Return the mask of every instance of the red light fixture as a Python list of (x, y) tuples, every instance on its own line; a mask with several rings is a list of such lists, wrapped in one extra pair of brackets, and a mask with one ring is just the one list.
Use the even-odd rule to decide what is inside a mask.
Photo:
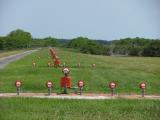
[(48, 95), (52, 94), (51, 93), (51, 90), (53, 86), (53, 85), (52, 81), (48, 81), (46, 82), (46, 86), (48, 89)]
[(110, 82), (109, 84), (109, 88), (112, 89), (116, 88), (116, 83), (114, 82)]
[(20, 93), (20, 88), (22, 84), (23, 83), (19, 80), (16, 80), (15, 83), (15, 85), (17, 89), (16, 92), (17, 90), (17, 95), (21, 94)]
[(15, 83), (16, 88), (17, 87), (21, 87), (22, 83), (20, 80), (16, 80)]
[(114, 96), (115, 92), (115, 90), (116, 86), (117, 86), (115, 82), (110, 82), (109, 85), (108, 85), (111, 90), (111, 95)]
[(144, 97), (145, 93), (146, 85), (147, 84), (143, 82), (139, 84), (139, 88), (141, 89), (141, 96)]
[(77, 84), (78, 85), (80, 96), (82, 94), (82, 90), (84, 86), (84, 81), (83, 80), (79, 80)]

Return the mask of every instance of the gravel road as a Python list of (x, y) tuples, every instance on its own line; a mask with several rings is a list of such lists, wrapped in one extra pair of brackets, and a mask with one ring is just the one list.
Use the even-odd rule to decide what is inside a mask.
[(26, 56), (36, 51), (38, 51), (38, 49), (34, 50), (31, 50), (21, 53), (13, 55), (6, 57), (0, 58), (0, 69), (3, 69), (7, 64), (11, 62), (19, 59), (24, 57), (25, 56)]
[(61, 94), (51, 93), (50, 97), (49, 95), (46, 94), (48, 93), (20, 93), (20, 95), (19, 96), (15, 93), (0, 93), (0, 98), (5, 97), (5, 98), (7, 97), (12, 98), (10, 97), (23, 97), (38, 98), (44, 98), (59, 99), (83, 99), (94, 100), (98, 99), (96, 100), (112, 99), (120, 99), (118, 98), (125, 99), (138, 99), (143, 100), (147, 99), (150, 100), (148, 99), (153, 100), (160, 100), (160, 96), (156, 95), (145, 95), (145, 97), (143, 97), (140, 95), (118, 95), (112, 96), (109, 94), (97, 94), (89, 93), (85, 93), (81, 95), (73, 94)]

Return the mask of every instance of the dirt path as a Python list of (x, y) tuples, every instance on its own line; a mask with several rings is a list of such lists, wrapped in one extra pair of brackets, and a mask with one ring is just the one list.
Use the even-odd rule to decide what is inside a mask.
[(52, 93), (50, 96), (46, 93), (20, 93), (20, 95), (19, 96), (15, 93), (0, 93), (0, 98), (2, 97), (25, 97), (40, 98), (46, 98), (61, 99), (85, 99), (94, 100), (99, 99), (97, 100), (111, 99), (115, 99), (119, 98), (126, 99), (140, 99), (142, 100), (147, 99), (151, 99), (160, 100), (160, 96), (156, 95), (145, 95), (145, 97), (141, 97), (141, 95), (118, 95), (112, 96), (109, 94), (97, 94), (89, 93), (85, 93), (81, 95), (75, 94), (59, 94), (59, 95), (55, 93)]
[(3, 69), (7, 64), (11, 62), (19, 59), (32, 53), (38, 50), (37, 48), (36, 50), (32, 50), (26, 51), (22, 53), (17, 54), (6, 57), (0, 58), (0, 69)]

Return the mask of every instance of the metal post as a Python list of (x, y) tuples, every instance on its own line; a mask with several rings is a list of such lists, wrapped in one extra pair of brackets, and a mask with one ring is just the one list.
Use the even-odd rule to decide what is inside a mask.
[(48, 88), (48, 95), (51, 95), (51, 88)]
[(17, 87), (17, 95), (21, 94), (20, 93), (20, 87)]
[(142, 97), (144, 97), (145, 91), (143, 88), (141, 92)]
[(64, 94), (67, 94), (67, 88), (66, 79), (67, 75), (65, 75), (65, 85), (64, 90)]
[(82, 87), (80, 87), (80, 91), (79, 92), (81, 96), (82, 93)]
[(114, 96), (115, 92), (113, 87), (111, 90), (111, 95)]
[(65, 85), (64, 90), (64, 94), (67, 94), (67, 87)]

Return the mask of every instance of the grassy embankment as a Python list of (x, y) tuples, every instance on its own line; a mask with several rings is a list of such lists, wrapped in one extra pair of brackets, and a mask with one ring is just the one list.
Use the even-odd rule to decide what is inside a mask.
[[(55, 50), (60, 59), (63, 64), (64, 61), (71, 70), (70, 75), (72, 78), (73, 86), (75, 86), (78, 80), (82, 78), (85, 82), (84, 92), (108, 93), (111, 91), (105, 85), (111, 81), (115, 81), (118, 85), (116, 91), (118, 94), (121, 93), (131, 94), (132, 93), (139, 94), (140, 92), (139, 87), (138, 89), (138, 84), (143, 81), (147, 83), (147, 87), (146, 94), (160, 94), (160, 58), (154, 57), (114, 57), (94, 55), (83, 54), (69, 49), (60, 49), (56, 48)], [(46, 80), (52, 80), (54, 84), (54, 88), (53, 92), (60, 92), (59, 81), (60, 77), (63, 75), (60, 68), (47, 68), (47, 61), (50, 60), (52, 61), (48, 54), (48, 49), (43, 49), (30, 55), (24, 58), (17, 61), (11, 63), (4, 69), (0, 71), (0, 92), (15, 92), (14, 80), (18, 79), (22, 80), (23, 84), (22, 91), (25, 92), (45, 92), (47, 91), (44, 84)], [(36, 61), (38, 67), (32, 69), (32, 61)], [(96, 69), (92, 69), (91, 66), (92, 63), (96, 63)], [(80, 61), (82, 66), (81, 68), (77, 68), (76, 65)], [(40, 59), (38, 58), (40, 55)]]
[[(0, 98), (0, 120), (47, 120), (78, 120), (82, 119), (89, 120), (144, 120), (159, 120), (160, 116), (159, 111), (160, 113), (160, 100), (128, 100), (124, 99), (108, 100), (65, 100), (51, 99), (29, 98), (24, 98), (19, 97), (15, 98)], [(60, 58), (62, 62), (66, 62), (69, 67), (70, 67), (71, 71), (70, 76), (71, 74), (74, 86), (78, 79), (85, 79), (86, 85), (84, 91), (87, 92), (102, 92), (106, 93), (110, 91), (105, 84), (113, 80), (118, 83), (117, 93), (139, 93), (139, 89), (137, 86), (139, 82), (143, 81), (147, 81), (147, 94), (160, 94), (160, 73), (160, 58), (140, 57), (112, 57), (102, 56), (88, 55), (79, 53), (64, 49), (62, 50), (56, 49), (57, 54)], [(15, 92), (14, 81), (17, 79), (21, 79), (23, 82), (23, 86), (22, 88), (23, 92), (45, 92), (47, 91), (44, 85), (46, 80), (52, 80), (55, 86), (54, 88), (54, 92), (59, 92), (59, 79), (62, 75), (60, 68), (48, 68), (46, 64), (48, 60), (48, 53), (46, 49), (44, 49), (32, 54), (20, 60), (11, 63), (4, 69), (0, 71), (0, 92)], [(32, 64), (31, 64), (34, 59), (39, 66), (36, 68), (31, 68)], [(76, 63), (81, 62), (83, 68), (76, 68)], [(92, 63), (96, 63), (97, 67), (94, 70), (90, 67)], [(38, 59), (39, 55), (42, 58)]]

